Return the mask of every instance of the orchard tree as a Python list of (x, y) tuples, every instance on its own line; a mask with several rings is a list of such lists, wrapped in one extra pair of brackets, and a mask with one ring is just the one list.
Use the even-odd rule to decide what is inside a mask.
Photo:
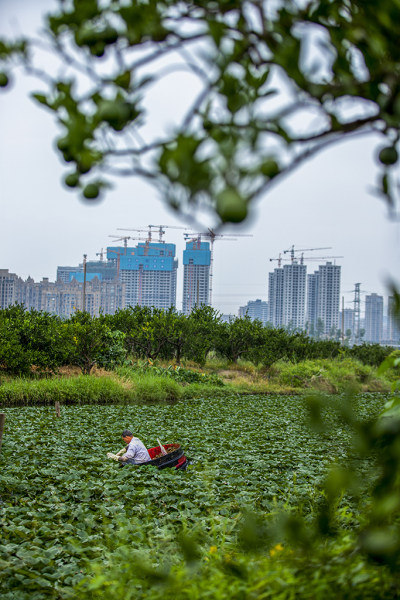
[(216, 349), (219, 339), (222, 325), (220, 313), (210, 306), (203, 305), (195, 307), (187, 318), (188, 326), (188, 332), (187, 343), (184, 348), (184, 356), (202, 365), (206, 362), (207, 356), (210, 351)]
[[(59, 125), (57, 147), (67, 167), (65, 184), (78, 189), (85, 199), (92, 200), (103, 194), (109, 183), (109, 176), (124, 175), (143, 178), (156, 186), (164, 200), (183, 213), (194, 215), (197, 208), (211, 208), (218, 224), (244, 221), (253, 202), (305, 161), (335, 142), (356, 136), (374, 134), (382, 137), (378, 157), (381, 168), (377, 191), (395, 212), (396, 190), (393, 173), (398, 161), (400, 110), (400, 3), (389, 0), (368, 3), (354, 0), (278, 0), (274, 3), (260, 0), (145, 0), (59, 0), (57, 9), (46, 18), (41, 39), (0, 40), (0, 86), (5, 90), (19, 65), (42, 81), (34, 99), (52, 113)], [(194, 93), (185, 113), (176, 115), (167, 128), (149, 139), (147, 94), (174, 72), (187, 72), (187, 85)], [(41, 62), (42, 50), (52, 53), (51, 74)]]
[(218, 346), (219, 352), (235, 363), (241, 358), (253, 358), (257, 362), (256, 358), (257, 354), (263, 346), (265, 341), (265, 330), (260, 320), (252, 320), (248, 314), (243, 317), (232, 318), (229, 323), (222, 323)]
[(27, 311), (23, 305), (16, 304), (0, 311), (0, 368), (15, 374), (26, 375), (31, 372), (32, 367), (41, 372), (56, 372), (60, 366), (68, 362), (68, 346), (66, 326), (59, 317), (48, 313), (34, 310)]
[[(78, 311), (68, 320), (67, 327), (69, 342), (69, 350), (68, 357), (69, 363), (80, 367), (83, 374), (89, 375), (95, 365), (104, 366), (109, 366), (110, 361), (114, 366), (125, 355), (123, 348), (123, 339), (121, 339), (121, 331), (118, 336), (113, 332), (103, 319), (90, 315), (88, 312)], [(120, 358), (116, 362), (116, 356)]]

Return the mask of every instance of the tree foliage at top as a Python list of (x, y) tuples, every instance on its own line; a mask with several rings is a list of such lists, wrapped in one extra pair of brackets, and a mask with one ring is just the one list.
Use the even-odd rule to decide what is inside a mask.
[[(263, 195), (307, 159), (337, 141), (356, 135), (378, 133), (383, 139), (378, 155), (381, 168), (377, 192), (387, 200), (393, 213), (396, 209), (394, 167), (398, 161), (400, 110), (400, 3), (396, 0), (383, 0), (377, 3), (348, 0), (328, 1), (197, 0), (189, 1), (162, 0), (59, 0), (58, 9), (46, 17), (44, 36), (15, 41), (0, 41), (0, 86), (7, 87), (13, 67), (22, 62), (27, 71), (43, 80), (42, 90), (33, 97), (52, 112), (59, 125), (58, 149), (70, 169), (64, 178), (67, 186), (80, 189), (83, 197), (93, 201), (107, 189), (110, 176), (125, 175), (143, 178), (156, 186), (164, 200), (179, 211), (193, 214), (196, 208), (210, 209), (219, 223), (245, 220), (252, 200)], [(174, 86), (173, 73), (187, 73), (187, 85), (194, 91), (186, 112), (175, 116), (165, 131), (152, 132), (147, 97), (165, 80)], [(58, 58), (60, 67), (47, 74), (40, 66), (40, 54), (47, 49)]]

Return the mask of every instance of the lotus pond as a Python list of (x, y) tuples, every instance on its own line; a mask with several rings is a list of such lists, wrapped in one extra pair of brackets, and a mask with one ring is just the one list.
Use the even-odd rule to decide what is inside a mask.
[[(267, 559), (273, 565), (273, 555), (286, 552), (279, 540), (260, 554), (245, 552), (235, 560), (235, 546), (244, 513), (251, 511), (266, 518), (282, 509), (311, 513), (320, 494), (319, 485), (330, 463), (349, 460), (351, 434), (341, 420), (328, 414), (329, 428), (319, 434), (308, 428), (308, 410), (303, 398), (296, 396), (236, 396), (228, 398), (183, 401), (173, 405), (127, 406), (62, 406), (60, 419), (52, 407), (6, 408), (6, 426), (0, 458), (0, 509), (1, 531), (0, 562), (0, 595), (5, 600), (56, 598), (123, 598), (224, 597), (247, 598), (292, 597), (276, 587), (277, 577), (262, 589), (257, 564)], [(115, 452), (123, 448), (120, 432), (129, 427), (149, 447), (157, 445), (157, 440), (180, 443), (191, 462), (186, 472), (148, 467), (121, 466), (105, 457), (108, 451)], [(360, 417), (366, 419), (380, 412), (385, 400), (383, 396), (366, 394), (356, 397), (355, 409)], [(198, 577), (204, 577), (204, 569), (215, 569), (207, 575), (214, 578), (213, 591), (201, 588)], [(368, 473), (369, 463), (360, 461), (358, 467), (362, 475)], [(353, 516), (347, 517), (347, 528), (351, 530)], [(263, 571), (268, 580), (268, 568), (263, 565)], [(371, 569), (376, 582), (379, 575)], [(286, 579), (283, 570), (278, 577)], [(296, 576), (292, 569), (289, 579)]]

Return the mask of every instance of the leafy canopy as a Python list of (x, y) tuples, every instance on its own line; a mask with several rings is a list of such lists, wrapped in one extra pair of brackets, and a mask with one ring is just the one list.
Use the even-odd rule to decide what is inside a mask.
[[(71, 169), (64, 178), (67, 186), (80, 189), (84, 199), (96, 200), (108, 185), (110, 175), (139, 176), (156, 186), (164, 200), (179, 211), (192, 213), (198, 207), (210, 207), (219, 222), (239, 222), (246, 218), (251, 200), (261, 196), (296, 167), (334, 142), (357, 135), (376, 133), (383, 139), (378, 155), (381, 168), (378, 191), (395, 210), (393, 167), (397, 164), (400, 115), (400, 3), (389, 0), (374, 3), (349, 0), (329, 1), (324, 0), (263, 2), (259, 0), (128, 1), (114, 0), (60, 0), (58, 9), (46, 17), (44, 37), (12, 41), (0, 40), (0, 88), (7, 88), (13, 66), (19, 63), (44, 82), (44, 88), (33, 97), (52, 112), (59, 124), (58, 150)], [(147, 95), (174, 72), (187, 73), (187, 86), (194, 90), (192, 100), (185, 113), (176, 115), (166, 130), (150, 134)], [(64, 67), (49, 74), (41, 69), (37, 48), (50, 50)]]

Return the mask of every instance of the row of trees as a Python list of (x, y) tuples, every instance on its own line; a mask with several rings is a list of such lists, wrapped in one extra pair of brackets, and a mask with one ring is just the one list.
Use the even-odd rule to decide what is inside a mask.
[(389, 354), (391, 348), (383, 348), (378, 345), (364, 345), (344, 349), (339, 342), (331, 340), (314, 340), (302, 332), (290, 333), (283, 329), (277, 329), (265, 326), (259, 321), (253, 321), (247, 316), (233, 319), (229, 323), (221, 321), (221, 315), (210, 306), (197, 307), (188, 317), (171, 309), (166, 311), (154, 308), (136, 306), (117, 311), (113, 316), (108, 314), (93, 318), (88, 312), (78, 312), (66, 321), (52, 314), (33, 310), (27, 311), (19, 304), (0, 311), (0, 367), (4, 370), (16, 374), (28, 374), (34, 368), (40, 371), (55, 372), (62, 365), (78, 365), (84, 373), (90, 373), (95, 365), (111, 369), (131, 359), (162, 359), (180, 363), (183, 357), (204, 366), (208, 354), (212, 352), (233, 362), (242, 358), (267, 367), (282, 358), (295, 362), (307, 359), (324, 358), (333, 358), (342, 353), (359, 358), (365, 363), (377, 365)]

